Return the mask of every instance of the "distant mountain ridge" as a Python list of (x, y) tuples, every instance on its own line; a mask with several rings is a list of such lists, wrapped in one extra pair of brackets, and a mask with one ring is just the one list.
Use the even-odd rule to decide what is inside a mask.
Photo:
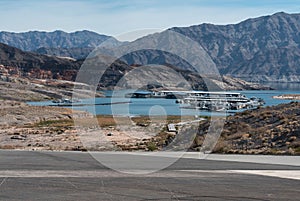
[[(83, 60), (78, 60), (76, 61), (71, 59), (39, 54), (31, 52), (26, 52), (16, 48), (0, 43), (0, 80), (6, 80), (12, 77), (19, 77), (43, 79), (57, 79), (62, 80), (75, 81), (78, 71), (82, 64)], [(124, 77), (126, 82), (130, 82), (136, 80), (136, 78), (130, 80), (125, 74), (136, 67), (127, 65), (127, 64), (121, 61), (117, 60), (106, 72), (99, 83), (99, 89), (113, 89), (116, 84)], [(253, 85), (249, 83), (243, 82), (240, 80), (235, 80), (226, 78), (226, 81), (224, 87), (227, 89), (262, 89), (262, 87), (257, 85)], [(198, 89), (205, 89), (202, 77), (189, 71), (179, 70), (181, 69), (175, 69), (179, 73), (186, 77), (190, 81), (191, 85)], [(139, 79), (158, 80), (164, 79), (171, 74), (167, 71), (163, 74), (162, 72), (153, 75), (151, 67), (148, 72), (143, 72), (139, 78)], [(213, 79), (209, 79), (213, 82)], [(181, 83), (174, 83), (177, 84)]]
[[(221, 75), (227, 75), (254, 82), (263, 81), (300, 82), (300, 14), (289, 14), (281, 12), (269, 16), (265, 16), (246, 20), (237, 24), (224, 25), (202, 24), (189, 27), (174, 27), (169, 29), (190, 38), (202, 46), (215, 64)], [(109, 36), (102, 35), (92, 32), (86, 31), (82, 31), (71, 33), (66, 33), (61, 31), (49, 32), (51, 33), (41, 32), (14, 33), (0, 32), (0, 42), (25, 50), (34, 51), (43, 54), (70, 57), (78, 59), (85, 59), (93, 49), (104, 41), (108, 39), (118, 46), (122, 43)], [(124, 56), (125, 60), (129, 66), (134, 65), (159, 64), (163, 65), (171, 63), (177, 67), (183, 69), (190, 69), (189, 64), (178, 57), (170, 55), (168, 52), (161, 52), (153, 50), (146, 50), (132, 53)], [(151, 35), (136, 40), (143, 40), (146, 44), (151, 44)], [(182, 49), (183, 52), (189, 50)]]
[(103, 42), (109, 39), (111, 43), (117, 44), (120, 42), (110, 36), (103, 35), (93, 32), (85, 30), (69, 33), (62, 31), (58, 30), (56, 31), (50, 32), (32, 31), (20, 33), (6, 32), (0, 32), (0, 42), (6, 44), (10, 46), (15, 47), (24, 51), (31, 51), (39, 53), (52, 55), (73, 57), (77, 59), (81, 59), (86, 57), (94, 48), (98, 46)]
[(253, 19), (249, 19), (237, 24), (227, 25), (222, 25), (204, 24), (188, 27), (177, 27), (169, 29), (189, 37), (199, 43), (208, 53), (216, 64), (221, 74), (228, 75), (254, 81), (271, 81), (300, 82), (300, 14), (289, 14), (281, 12), (270, 16), (265, 16)]
[[(223, 25), (204, 24), (187, 27), (176, 27), (168, 29), (186, 36), (200, 44), (214, 62), (221, 75), (226, 75), (239, 78), (253, 82), (269, 81), (276, 82), (300, 82), (300, 14), (289, 14), (281, 12), (269, 16), (265, 16), (246, 20), (237, 24)], [(145, 65), (150, 63), (155, 64), (167, 64), (169, 60), (174, 64), (183, 69), (190, 69), (189, 64), (178, 57), (170, 57), (169, 52), (164, 52), (151, 50), (136, 52), (125, 56), (126, 60), (129, 65)], [(135, 41), (143, 41), (144, 44), (150, 44), (152, 35), (147, 35)], [(182, 49), (182, 52), (188, 53), (190, 49)], [(158, 34), (164, 35), (165, 31)]]

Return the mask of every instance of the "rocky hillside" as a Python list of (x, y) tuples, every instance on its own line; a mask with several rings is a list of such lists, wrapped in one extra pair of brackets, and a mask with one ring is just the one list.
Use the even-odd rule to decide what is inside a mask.
[(82, 48), (87, 47), (96, 47), (104, 41), (112, 37), (103, 35), (102, 35), (89, 31), (79, 31), (71, 33), (68, 33), (58, 30), (53, 32), (49, 32), (31, 31), (22, 33), (4, 32), (0, 32), (0, 42), (20, 49), (26, 51), (33, 51), (42, 47), (47, 48), (73, 48), (78, 47)]
[(77, 47), (71, 48), (47, 48), (43, 47), (33, 51), (39, 54), (51, 55), (56, 56), (63, 57), (67, 57), (77, 59), (83, 59), (87, 57), (95, 48), (96, 47), (85, 47), (81, 48)]
[(75, 80), (77, 70), (80, 68), (82, 61), (75, 61), (71, 59), (63, 58), (52, 56), (43, 55), (30, 52), (25, 52), (19, 49), (0, 43), (0, 63), (3, 67), (5, 66), (10, 73), (21, 76), (35, 78), (40, 78), (47, 79), (45, 78), (53, 79), (51, 78), (57, 79)]
[(60, 69), (71, 69), (78, 68), (79, 65), (72, 59), (55, 57), (56, 56), (50, 56), (38, 54), (30, 52), (25, 52), (21, 50), (7, 45), (2, 43), (0, 43), (0, 64), (7, 66), (15, 66), (24, 69), (30, 68), (51, 69), (55, 70)]
[[(201, 75), (197, 73), (186, 70), (184, 70), (170, 66), (167, 68), (159, 68), (152, 66), (145, 66), (140, 69), (136, 67), (132, 66), (127, 67), (127, 65), (121, 64), (125, 67), (122, 72), (119, 70), (112, 74), (111, 70), (107, 71), (104, 77), (100, 83), (104, 88), (111, 88), (117, 84), (119, 89), (138, 88), (142, 88), (146, 90), (154, 90), (158, 89), (173, 90), (211, 90), (215, 91), (224, 90), (269, 90), (272, 88), (255, 83), (251, 83), (240, 79), (227, 76), (219, 76), (221, 77)], [(124, 74), (129, 71), (128, 75)], [(106, 83), (106, 85), (102, 84)]]
[[(300, 82), (300, 14), (289, 14), (281, 12), (270, 16), (265, 16), (246, 20), (237, 24), (223, 25), (204, 24), (187, 27), (176, 27), (169, 29), (190, 38), (202, 46), (205, 52), (212, 60), (222, 75), (227, 75), (244, 79), (248, 81), (270, 81), (293, 82)], [(80, 31), (72, 33), (66, 33), (61, 31), (47, 32), (36, 32), (16, 33), (0, 32), (0, 42), (28, 51), (34, 51), (38, 53), (52, 55), (81, 59), (86, 57), (93, 49), (104, 41), (110, 39), (110, 45), (119, 46), (123, 44), (111, 37), (88, 31)], [(124, 56), (125, 61), (129, 65), (166, 64), (170, 64), (185, 69), (190, 69), (190, 65), (180, 57), (172, 56), (167, 51), (158, 51), (151, 49), (132, 53)], [(168, 39), (165, 32), (158, 34), (153, 34), (139, 39), (128, 44), (133, 47), (138, 43), (149, 45), (153, 42), (153, 38), (165, 38), (164, 45), (168, 43)], [(190, 48), (183, 48), (182, 52), (189, 55)], [(181, 41), (176, 41), (177, 48), (180, 47)]]
[[(2, 74), (5, 78), (10, 76), (27, 78), (48, 79), (54, 79), (71, 81), (75, 81), (77, 73), (81, 66), (83, 61), (76, 61), (71, 59), (52, 56), (43, 55), (30, 52), (25, 52), (16, 48), (0, 43), (0, 78)], [(153, 69), (143, 71), (139, 71), (140, 76), (136, 77), (124, 76), (125, 74), (134, 69), (139, 68), (136, 66), (131, 66), (117, 59), (106, 71), (99, 84), (99, 89), (112, 89), (119, 82), (122, 77), (127, 84), (123, 83), (122, 87), (129, 87), (128, 83), (139, 80), (143, 82), (148, 80), (153, 82), (152, 84), (156, 85), (160, 80), (169, 80), (173, 82), (172, 87), (181, 87), (182, 83), (177, 81), (179, 79), (171, 79), (170, 75), (172, 74), (168, 70), (172, 70), (174, 76), (182, 75), (184, 80), (187, 80), (194, 89), (204, 90), (206, 86), (201, 76), (193, 72), (170, 66), (164, 74), (161, 72), (152, 72)], [(263, 89), (265, 88), (258, 85), (248, 83), (235, 79), (224, 79), (227, 84), (221, 86), (219, 81), (213, 78), (208, 78), (209, 82), (222, 89)], [(95, 76), (93, 71), (91, 76)]]
[[(218, 153), (232, 153), (255, 154), (300, 154), (300, 102), (292, 102), (288, 104), (282, 104), (275, 106), (262, 108), (254, 110), (250, 110), (228, 117), (224, 126), (222, 134), (214, 151)], [(197, 150), (202, 143), (206, 132), (209, 126), (209, 122), (204, 122), (199, 128), (199, 133), (194, 142), (192, 149)]]
[(300, 14), (288, 14), (280, 12), (270, 16), (266, 16), (247, 20), (238, 24), (226, 25), (203, 24), (189, 27), (173, 28), (171, 30), (178, 32), (191, 38), (199, 43), (208, 53), (216, 64), (221, 73), (250, 80), (271, 81), (282, 81), (286, 82), (295, 81), (300, 81)]
[[(276, 14), (247, 20), (237, 24), (223, 25), (204, 24), (187, 27), (176, 27), (169, 29), (192, 39), (196, 44), (200, 44), (204, 50), (205, 54), (210, 57), (221, 74), (244, 79), (250, 81), (269, 81), (296, 82), (300, 81), (300, 14), (296, 14), (276, 13)], [(153, 49), (136, 52), (126, 55), (125, 59), (129, 65), (134, 64), (145, 65), (150, 63), (159, 64), (171, 63), (184, 69), (190, 69), (190, 65), (180, 57), (173, 56), (167, 51), (158, 51)], [(133, 42), (132, 45), (137, 43), (148, 44), (155, 38), (165, 38), (164, 45), (169, 42), (166, 36), (166, 31), (160, 33), (147, 36), (141, 38)], [(191, 54), (190, 48), (182, 48), (180, 44), (183, 41), (179, 38), (174, 43), (181, 48), (183, 54)], [(203, 65), (211, 65), (207, 61)]]
[(93, 32), (84, 30), (71, 33), (67, 33), (59, 30), (53, 32), (47, 32), (33, 31), (21, 33), (4, 32), (0, 32), (0, 42), (20, 49), (24, 51), (33, 51), (39, 53), (69, 57), (80, 59), (85, 58), (90, 52), (93, 49), (109, 38), (112, 44), (118, 44), (119, 42), (110, 36), (103, 35)]

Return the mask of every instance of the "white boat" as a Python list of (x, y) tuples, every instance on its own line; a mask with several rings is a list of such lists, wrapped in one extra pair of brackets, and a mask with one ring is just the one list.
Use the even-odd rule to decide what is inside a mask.
[(244, 95), (240, 93), (236, 92), (218, 92), (198, 91), (192, 91), (188, 92), (184, 92), (186, 93), (186, 97), (177, 101), (177, 103), (182, 104), (189, 104), (191, 108), (199, 109), (200, 110), (217, 111), (234, 110), (238, 110), (254, 108), (264, 105), (264, 101), (261, 99), (253, 97), (252, 98), (248, 98)]
[(64, 98), (62, 99), (54, 100), (51, 102), (56, 103), (61, 105), (64, 104), (68, 104), (77, 103), (81, 101), (77, 99), (72, 99)]
[(213, 92), (209, 91), (173, 91), (164, 90), (160, 91), (156, 91), (152, 92), (146, 91), (138, 91), (134, 93), (126, 94), (126, 98), (157, 98), (176, 99), (176, 103), (181, 104), (181, 107), (186, 108), (192, 108), (201, 110), (214, 111), (237, 110), (256, 108), (260, 106), (264, 105), (264, 101), (261, 99), (255, 97), (249, 98), (243, 94), (236, 92), (229, 92), (217, 91)]

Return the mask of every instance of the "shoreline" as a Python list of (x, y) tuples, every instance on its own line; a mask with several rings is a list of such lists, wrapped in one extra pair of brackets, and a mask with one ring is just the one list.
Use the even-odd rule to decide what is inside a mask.
[(300, 94), (282, 94), (284, 95), (273, 96), (271, 97), (275, 99), (286, 100), (300, 100)]
[[(2, 122), (8, 121), (1, 126), (1, 149), (40, 150), (69, 151), (130, 151), (134, 152), (147, 151), (145, 152), (162, 150), (166, 143), (171, 143), (176, 137), (176, 133), (167, 131), (167, 125), (171, 123), (181, 122), (194, 120), (195, 116), (168, 115), (167, 124), (164, 119), (160, 120), (160, 116), (156, 116), (156, 122), (151, 122), (152, 119), (147, 115), (129, 116), (97, 115), (95, 118), (82, 111), (77, 111), (64, 108), (50, 107), (43, 106), (39, 107), (24, 104), (20, 107), (18, 104), (14, 105), (10, 101), (6, 101), (7, 107), (2, 107), (0, 110), (3, 114), (9, 114), (10, 116), (3, 117)], [(292, 134), (293, 125), (297, 125), (298, 114), (295, 117), (295, 109), (299, 108), (299, 104), (296, 102), (288, 104), (275, 106), (249, 111), (245, 111), (233, 116), (228, 117), (223, 129), (224, 133), (219, 140), (214, 153), (234, 154), (273, 155), (299, 155), (299, 139)], [(199, 138), (194, 140), (196, 144), (188, 151), (196, 151), (201, 150), (201, 145), (202, 139), (200, 134)], [(207, 128), (206, 121), (198, 124), (200, 130), (204, 133)], [(79, 120), (83, 127), (79, 131), (75, 126), (74, 121)], [(271, 125), (272, 123), (272, 128), (268, 129), (268, 126), (264, 126), (264, 121)], [(279, 122), (274, 128), (273, 123), (274, 119)], [(74, 112), (77, 113), (79, 118), (72, 116)], [(95, 119), (98, 121), (96, 126), (92, 123)], [(118, 128), (120, 122), (124, 129)], [(128, 119), (134, 125), (128, 125)], [(116, 123), (114, 118), (121, 120)], [(83, 140), (82, 136), (88, 136)], [(291, 112), (284, 112), (289, 109)], [(283, 114), (288, 115), (292, 116), (283, 116)], [(280, 137), (281, 140), (275, 140)], [(124, 126), (121, 122), (125, 122)]]

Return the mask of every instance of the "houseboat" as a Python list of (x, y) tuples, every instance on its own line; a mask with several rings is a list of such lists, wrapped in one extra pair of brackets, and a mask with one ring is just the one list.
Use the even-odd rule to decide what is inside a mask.
[(187, 92), (187, 96), (185, 98), (176, 100), (177, 103), (182, 104), (189, 105), (184, 107), (197, 109), (202, 110), (215, 111), (234, 110), (238, 110), (256, 108), (265, 104), (265, 103), (262, 99), (254, 97), (250, 98), (248, 98), (244, 95), (240, 93), (236, 92), (218, 92), (198, 91), (190, 91), (192, 92)]
[(265, 104), (263, 100), (259, 98), (254, 97), (250, 98), (247, 97), (243, 94), (236, 92), (223, 92), (219, 91), (215, 92), (207, 91), (170, 91), (165, 90), (161, 91), (157, 91), (151, 92), (139, 91), (132, 93), (126, 95), (127, 98), (157, 98), (176, 99), (176, 103), (181, 104), (181, 107), (212, 111), (235, 110), (240, 110), (245, 109), (256, 108)]

